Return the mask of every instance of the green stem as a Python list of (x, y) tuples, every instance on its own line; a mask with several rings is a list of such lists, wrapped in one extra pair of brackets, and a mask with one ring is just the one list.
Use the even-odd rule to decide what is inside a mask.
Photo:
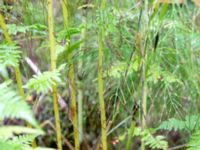
[(135, 127), (135, 122), (133, 119), (131, 122), (131, 126), (128, 133), (128, 139), (126, 145), (126, 150), (130, 150), (131, 149), (131, 145), (132, 141), (131, 141), (134, 133)]
[[(84, 141), (83, 140), (83, 81), (82, 76), (83, 76), (82, 72), (83, 64), (84, 46), (84, 45), (83, 43), (80, 47), (80, 59), (78, 63), (78, 67), (79, 75), (81, 78), (80, 80), (79, 78), (78, 85), (78, 93), (77, 97), (78, 101), (78, 120), (79, 134), (80, 142)], [(82, 16), (82, 22), (86, 27), (86, 17), (83, 9)], [(81, 39), (85, 39), (86, 35), (86, 30), (87, 29), (83, 28), (81, 34)]]
[[(55, 43), (54, 30), (53, 19), (52, 4), (52, 0), (48, 0), (48, 20), (49, 36), (50, 46), (51, 62), (51, 69), (53, 72), (56, 68), (56, 60)], [(54, 109), (55, 122), (56, 126), (57, 143), (58, 150), (62, 150), (62, 145), (61, 132), (60, 119), (59, 115), (58, 98), (57, 87), (55, 84), (52, 88), (53, 101)]]
[[(103, 69), (104, 47), (104, 28), (100, 26), (98, 41), (99, 41), (99, 47), (98, 54), (99, 52), (98, 59), (98, 85), (99, 101), (100, 105), (101, 119), (101, 138), (102, 146), (103, 150), (107, 150), (107, 136), (106, 119), (105, 107), (104, 100), (104, 95), (103, 78)], [(103, 12), (106, 6), (106, 0), (102, 0), (101, 7), (101, 8)]]
[[(73, 56), (72, 52), (69, 52), (67, 56), (67, 58), (69, 66), (69, 70), (68, 75), (69, 79), (70, 89), (71, 95), (70, 93), (71, 103), (71, 108), (72, 119), (74, 134), (75, 146), (75, 150), (79, 150), (80, 148), (79, 134), (78, 117), (77, 113), (76, 98), (76, 91), (75, 76), (74, 71)], [(64, 27), (67, 28), (69, 27), (69, 22), (70, 22), (69, 18), (68, 1), (66, 0), (62, 0), (62, 8), (64, 23)], [(68, 42), (70, 41), (70, 37), (69, 36), (67, 40)], [(67, 50), (69, 47), (70, 43), (68, 43)]]
[[(146, 124), (147, 108), (147, 88), (146, 73), (147, 75), (146, 67), (147, 53), (146, 48), (146, 44), (145, 46), (141, 48), (142, 60), (142, 64), (141, 77), (142, 93), (142, 130), (144, 131), (146, 128)], [(144, 22), (146, 23), (144, 29), (143, 27), (143, 32), (142, 36), (143, 34), (144, 43), (146, 43), (148, 36), (144, 36), (145, 34), (143, 33), (149, 33), (147, 32), (148, 30), (148, 14), (147, 16), (148, 12), (148, 0), (145, 0), (144, 3), (145, 8), (144, 13)], [(145, 144), (143, 140), (142, 141), (141, 146), (141, 150), (145, 150)]]

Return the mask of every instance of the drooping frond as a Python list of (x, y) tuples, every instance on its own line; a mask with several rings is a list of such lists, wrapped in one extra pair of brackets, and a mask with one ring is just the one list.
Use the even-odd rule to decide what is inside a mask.
[(32, 113), (30, 108), (23, 98), (18, 95), (12, 88), (8, 87), (9, 83), (7, 82), (5, 83), (0, 84), (0, 120), (4, 120), (6, 118), (15, 118), (22, 119), (26, 121), (32, 125), (35, 126), (37, 126), (37, 123), (33, 116), (33, 113)]

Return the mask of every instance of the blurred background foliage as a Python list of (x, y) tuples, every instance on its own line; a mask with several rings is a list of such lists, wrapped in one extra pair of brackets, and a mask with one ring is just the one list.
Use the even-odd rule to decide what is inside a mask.
[[(135, 133), (132, 145), (132, 149), (136, 149), (140, 147), (140, 141), (138, 137), (142, 137), (148, 139), (146, 143), (149, 149), (172, 147), (180, 145), (189, 149), (198, 149), (198, 137), (200, 138), (199, 130), (200, 86), (200, 12), (198, 5), (200, 1), (194, 1), (186, 0), (181, 4), (172, 3), (168, 4), (162, 2), (158, 4), (155, 0), (148, 1), (148, 11), (145, 13), (143, 2), (139, 0), (108, 0), (106, 10), (102, 12), (99, 10), (100, 1), (96, 0), (79, 0), (69, 1), (71, 28), (64, 29), (60, 2), (55, 0), (53, 8), (56, 40), (57, 62), (60, 67), (56, 73), (43, 72), (50, 69), (49, 46), (47, 20), (47, 2), (44, 0), (18, 0), (8, 3), (5, 0), (0, 2), (0, 11), (5, 17), (9, 33), (18, 45), (13, 47), (8, 47), (2, 36), (2, 31), (0, 28), (0, 79), (1, 83), (6, 80), (10, 79), (14, 80), (12, 67), (15, 63), (19, 63), (23, 76), (23, 81), (27, 97), (31, 96), (31, 102), (36, 118), (47, 134), (36, 139), (40, 146), (56, 147), (56, 139), (54, 131), (54, 122), (51, 96), (49, 92), (54, 81), (59, 81), (58, 92), (64, 101), (65, 105), (61, 103), (60, 112), (62, 132), (64, 139), (63, 146), (67, 149), (69, 141), (73, 146), (72, 128), (70, 112), (68, 108), (70, 104), (70, 92), (68, 88), (68, 83), (67, 74), (69, 64), (66, 63), (65, 37), (70, 36), (71, 40), (70, 50), (73, 54), (77, 89), (83, 91), (83, 115), (83, 136), (82, 149), (94, 148), (97, 144), (99, 140), (100, 128), (100, 116), (98, 98), (97, 74), (98, 70), (97, 64), (98, 60), (98, 44), (97, 37), (99, 25), (105, 30), (104, 44), (105, 42), (104, 55), (104, 95), (107, 120), (109, 128), (108, 133), (108, 139), (109, 149), (124, 149), (126, 142), (126, 136), (130, 128), (132, 109), (135, 103), (139, 104), (139, 114), (136, 118), (136, 128), (140, 133), (142, 109), (141, 104), (142, 95), (141, 72), (142, 60), (141, 47), (145, 47), (147, 57), (146, 62), (147, 104), (147, 113), (146, 120), (147, 128), (139, 134)], [(43, 73), (33, 77), (36, 73), (26, 58), (29, 58), (38, 68)], [(20, 49), (11, 55), (8, 49)], [(160, 141), (164, 140), (164, 144), (159, 144), (155, 140)], [(16, 83), (9, 86), (16, 88)], [(142, 16), (146, 16), (146, 21)], [(157, 135), (163, 136), (161, 139)]]

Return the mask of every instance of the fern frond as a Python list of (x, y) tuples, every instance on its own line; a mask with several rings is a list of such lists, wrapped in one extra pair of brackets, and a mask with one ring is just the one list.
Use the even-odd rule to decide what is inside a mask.
[(9, 87), (8, 88), (9, 83), (8, 82), (0, 84), (0, 120), (4, 120), (6, 118), (14, 118), (23, 119), (29, 123), (34, 126), (37, 126), (37, 123), (30, 108), (23, 98), (21, 97), (14, 91)]
[(154, 136), (151, 134), (149, 130), (145, 130), (141, 133), (142, 135), (142, 140), (144, 141), (145, 145), (147, 145), (154, 149), (158, 149), (167, 150), (168, 148), (168, 143), (165, 139), (165, 137), (160, 135)]
[(0, 128), (0, 139), (8, 140), (10, 138), (14, 136), (14, 134), (27, 134), (35, 136), (44, 134), (44, 132), (43, 131), (39, 129), (35, 129), (21, 126), (3, 126), (1, 127)]
[(47, 71), (37, 75), (34, 75), (33, 78), (30, 79), (24, 87), (30, 90), (34, 90), (38, 92), (38, 93), (43, 92), (47, 92), (51, 89), (53, 85), (56, 85), (56, 83), (60, 83), (61, 81), (60, 76), (61, 76), (58, 70), (54, 71)]
[(187, 117), (183, 120), (179, 120), (174, 118), (170, 118), (169, 120), (163, 122), (158, 128), (158, 129), (171, 130), (188, 130), (190, 131), (198, 129), (200, 126), (200, 116), (196, 115), (192, 115), (188, 116), (185, 116)]
[(28, 135), (30, 134), (26, 135), (16, 136), (14, 137), (6, 140), (1, 138), (0, 139), (0, 146), (2, 150), (32, 150), (34, 149), (30, 146), (32, 141), (37, 135), (30, 135), (32, 134)]
[(18, 66), (21, 52), (17, 49), (19, 49), (19, 47), (14, 45), (10, 46), (9, 46), (5, 44), (4, 45), (0, 45), (0, 63), (4, 66), (10, 66), (14, 67)]
[(185, 128), (185, 124), (184, 121), (179, 120), (174, 118), (170, 118), (169, 120), (162, 122), (162, 123), (159, 127), (158, 129), (171, 130), (176, 130), (174, 131), (179, 130), (183, 130)]
[(81, 32), (82, 27), (76, 28), (71, 28), (73, 27), (66, 29), (65, 29), (59, 32), (57, 39), (59, 41), (66, 39), (66, 38), (76, 34), (82, 33)]
[(200, 130), (197, 130), (192, 136), (190, 139), (189, 143), (188, 141), (188, 146), (187, 150), (199, 150), (200, 148)]

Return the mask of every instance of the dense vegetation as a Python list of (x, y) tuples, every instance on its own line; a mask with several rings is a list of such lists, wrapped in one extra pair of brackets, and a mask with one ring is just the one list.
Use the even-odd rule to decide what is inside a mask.
[(179, 149), (196, 150), (200, 149), (200, 35), (200, 1), (196, 0), (174, 1), (164, 0), (74, 0), (2, 0), (0, 4), (0, 126), (0, 150), (54, 149), (63, 150), (67, 149), (74, 150), (106, 149), (120, 150), (155, 149), (172, 150)]

